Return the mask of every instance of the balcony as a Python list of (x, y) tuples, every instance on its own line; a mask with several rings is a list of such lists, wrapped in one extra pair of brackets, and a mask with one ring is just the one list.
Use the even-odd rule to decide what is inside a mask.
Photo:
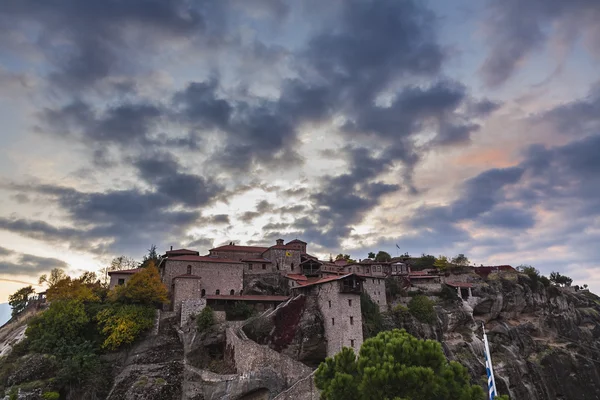
[(340, 284), (340, 293), (361, 294), (362, 292), (362, 283), (358, 280), (352, 278), (350, 279), (346, 279), (341, 281)]

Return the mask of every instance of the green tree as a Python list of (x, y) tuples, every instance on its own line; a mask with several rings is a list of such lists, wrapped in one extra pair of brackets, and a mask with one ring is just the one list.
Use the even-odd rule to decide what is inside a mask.
[(341, 254), (341, 253), (337, 255), (335, 259), (336, 261), (340, 260), (344, 260), (349, 263), (353, 263), (357, 261), (353, 260), (349, 254)]
[(214, 312), (211, 307), (207, 306), (197, 315), (197, 326), (199, 331), (204, 331), (212, 327), (215, 323), (215, 319)]
[(152, 305), (160, 303), (168, 303), (168, 292), (161, 280), (158, 270), (153, 262), (149, 262), (148, 266), (139, 272), (136, 273), (123, 285), (116, 286), (109, 295), (112, 300), (124, 303), (137, 304), (143, 304)]
[(448, 264), (448, 260), (446, 256), (444, 256), (440, 255), (435, 261), (434, 263), (434, 267), (439, 270), (442, 271), (443, 271), (447, 268)]
[(369, 252), (368, 254), (368, 258), (370, 259), (374, 259), (376, 255), (375, 254), (374, 252)]
[(435, 303), (427, 297), (423, 295), (417, 295), (410, 300), (408, 304), (408, 308), (411, 314), (417, 319), (422, 322), (430, 324), (434, 323), (436, 319), (436, 314), (434, 306)]
[(459, 266), (468, 266), (470, 262), (468, 258), (463, 254), (461, 253), (452, 259), (452, 264)]
[(561, 286), (569, 286), (572, 284), (572, 280), (570, 277), (559, 274), (561, 273), (556, 272), (552, 272), (550, 275), (550, 281), (556, 285)]
[(63, 269), (59, 268), (56, 268), (52, 269), (49, 276), (45, 274), (41, 275), (38, 282), (41, 285), (45, 283), (49, 286), (55, 285), (58, 282), (66, 278), (68, 276), (67, 275)]
[(83, 302), (99, 302), (105, 298), (107, 293), (106, 289), (97, 278), (94, 272), (85, 271), (79, 278), (74, 279), (68, 276), (53, 283), (47, 290), (46, 296), (49, 301), (66, 300), (79, 300)]
[(390, 254), (384, 251), (379, 251), (375, 257), (375, 261), (380, 262), (387, 262), (391, 261), (391, 257), (392, 258)]
[(157, 265), (159, 261), (160, 258), (157, 253), (156, 249), (156, 245), (152, 244), (150, 248), (149, 250), (148, 248), (148, 254), (144, 256), (143, 261), (141, 265), (142, 269), (148, 267), (152, 262), (152, 265)]
[(23, 311), (27, 307), (29, 296), (35, 292), (31, 285), (20, 289), (11, 295), (9, 295), (8, 302), (12, 309), (12, 315), (13, 317), (17, 315)]
[(155, 310), (148, 306), (136, 304), (114, 304), (109, 307), (99, 312), (96, 318), (103, 334), (106, 338), (101, 346), (110, 350), (114, 350), (124, 345), (132, 343), (139, 337), (141, 333), (151, 328), (154, 322)]
[(444, 355), (440, 343), (432, 340), (420, 340), (410, 335), (404, 330), (396, 330), (380, 332), (376, 337), (368, 339), (364, 342), (357, 358), (351, 349), (345, 348), (332, 358), (328, 358), (320, 365), (315, 374), (315, 385), (322, 391), (321, 400), (332, 400), (433, 399), (440, 400), (485, 400), (485, 394), (480, 386), (471, 385), (467, 369), (456, 361), (448, 362)]
[(414, 270), (421, 270), (435, 267), (436, 258), (432, 255), (428, 255), (422, 254), (422, 256), (414, 260), (412, 266)]

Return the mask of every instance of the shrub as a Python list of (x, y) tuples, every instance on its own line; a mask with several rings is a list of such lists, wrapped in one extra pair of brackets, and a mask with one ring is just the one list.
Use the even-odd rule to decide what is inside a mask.
[(53, 391), (51, 392), (47, 392), (43, 393), (42, 398), (45, 400), (57, 400), (60, 398), (60, 394), (57, 392)]
[(215, 321), (214, 312), (211, 307), (207, 306), (197, 315), (197, 326), (199, 331), (204, 331), (208, 329), (214, 325)]
[(435, 322), (436, 316), (434, 306), (434, 302), (425, 296), (423, 295), (419, 295), (412, 298), (408, 304), (408, 308), (410, 313), (418, 320), (422, 322), (431, 324)]
[(442, 288), (440, 292), (440, 298), (441, 298), (448, 301), (459, 301), (460, 299), (456, 290), (453, 289), (447, 285), (442, 285)]
[(150, 265), (139, 272), (134, 274), (126, 284), (117, 286), (111, 291), (110, 296), (111, 300), (129, 304), (140, 304), (153, 305), (159, 303), (168, 303), (168, 293), (166, 288), (162, 282), (157, 268), (151, 261)]
[(135, 341), (140, 335), (144, 331), (151, 328), (154, 323), (155, 310), (151, 307), (142, 305), (128, 305), (114, 304), (109, 307), (99, 312), (96, 317), (102, 333), (105, 337), (102, 347), (113, 351), (123, 345), (129, 344)]
[(247, 303), (242, 301), (237, 301), (230, 305), (226, 309), (226, 318), (229, 320), (245, 320), (251, 317), (256, 311)]

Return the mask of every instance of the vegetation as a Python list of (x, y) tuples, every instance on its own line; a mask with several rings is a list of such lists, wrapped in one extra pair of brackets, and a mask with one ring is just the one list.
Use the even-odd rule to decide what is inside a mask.
[[(153, 325), (155, 313), (154, 305), (166, 300), (167, 292), (159, 277), (157, 268), (150, 262), (145, 270), (135, 275), (124, 285), (118, 287), (110, 293), (95, 273), (87, 272), (76, 278), (70, 277), (61, 269), (53, 269), (49, 275), (40, 277), (40, 282), (48, 284), (47, 295), (50, 304), (46, 310), (33, 317), (28, 324), (25, 340), (15, 346), (9, 356), (2, 360), (0, 371), (0, 389), (7, 386), (8, 373), (22, 355), (32, 352), (43, 354), (55, 362), (55, 375), (45, 382), (43, 399), (56, 399), (57, 393), (63, 393), (72, 398), (104, 398), (110, 385), (108, 367), (100, 358), (101, 354), (133, 343), (142, 333)], [(12, 295), (18, 311), (25, 293), (31, 293), (31, 288), (23, 288)]]
[(353, 259), (351, 257), (349, 254), (341, 254), (341, 253), (337, 255), (335, 259), (336, 261), (340, 260), (344, 260), (349, 263), (353, 263), (357, 262)]
[(399, 280), (393, 277), (389, 278), (385, 280), (386, 295), (389, 297), (394, 298), (397, 296), (406, 294), (405, 291), (399, 281)]
[(144, 256), (141, 265), (142, 269), (152, 265), (156, 266), (159, 262), (160, 258), (157, 253), (156, 249), (156, 245), (153, 244), (148, 250), (148, 254)]
[(436, 258), (432, 255), (428, 255), (422, 254), (422, 256), (413, 260), (412, 265), (412, 269), (417, 271), (425, 269), (434, 268), (435, 266)]
[(8, 304), (12, 307), (12, 315), (13, 317), (22, 312), (27, 306), (30, 295), (34, 293), (32, 286), (28, 286), (18, 290), (18, 291), (8, 297)]
[(545, 287), (549, 287), (551, 285), (551, 281), (546, 277), (540, 274), (538, 270), (530, 265), (521, 265), (516, 268), (516, 270), (526, 275), (530, 278), (531, 286), (533, 287), (537, 286), (538, 281), (540, 283)]
[(375, 254), (374, 252), (369, 252), (368, 254), (368, 258), (370, 259), (374, 259), (376, 255)]
[(422, 322), (431, 324), (435, 322), (436, 318), (436, 313), (434, 307), (434, 302), (427, 297), (423, 295), (417, 295), (411, 299), (408, 305), (409, 312), (418, 320)]
[(376, 335), (383, 330), (383, 323), (379, 307), (370, 297), (369, 295), (363, 292), (360, 297), (361, 305), (362, 323), (363, 337), (368, 338), (372, 337)]
[(448, 260), (446, 256), (444, 256), (440, 255), (435, 261), (434, 263), (434, 267), (441, 271), (443, 271), (447, 268), (448, 264)]
[(197, 327), (200, 332), (205, 331), (211, 328), (215, 323), (215, 319), (214, 312), (211, 307), (207, 306), (197, 315)]
[(132, 276), (125, 285), (117, 286), (110, 295), (113, 300), (130, 304), (141, 304), (150, 305), (162, 303), (168, 303), (168, 292), (161, 280), (158, 269), (151, 260), (147, 267)]
[(460, 266), (468, 266), (470, 263), (469, 259), (463, 254), (461, 253), (454, 257), (451, 262), (453, 265)]
[(554, 284), (558, 286), (561, 286), (566, 287), (571, 286), (572, 282), (572, 280), (570, 277), (559, 274), (561, 273), (556, 272), (552, 272), (550, 275), (550, 281)]
[(375, 261), (378, 262), (387, 262), (391, 261), (391, 257), (392, 258), (390, 254), (384, 251), (379, 251), (375, 257)]
[(352, 349), (346, 348), (332, 358), (327, 358), (319, 367), (315, 375), (316, 386), (322, 391), (320, 399), (327, 400), (431, 399), (444, 400), (485, 400), (485, 394), (481, 387), (470, 384), (467, 368), (456, 362), (448, 362), (443, 353), (440, 343), (430, 340), (420, 340), (410, 335), (405, 330), (394, 330), (379, 333), (376, 337), (368, 339), (364, 342), (357, 358)]
[(242, 301), (237, 301), (227, 307), (225, 311), (226, 311), (226, 316), (227, 320), (245, 320), (249, 318), (254, 315), (255, 311), (253, 307), (247, 303)]

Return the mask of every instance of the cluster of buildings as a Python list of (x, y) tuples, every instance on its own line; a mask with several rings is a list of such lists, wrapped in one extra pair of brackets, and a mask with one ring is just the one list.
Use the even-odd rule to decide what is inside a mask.
[[(328, 355), (333, 355), (345, 347), (351, 347), (358, 351), (363, 341), (360, 296), (363, 292), (382, 308), (387, 307), (385, 278), (398, 275), (408, 285), (441, 285), (441, 277), (435, 273), (411, 272), (410, 266), (401, 260), (380, 262), (369, 259), (350, 262), (345, 260), (323, 261), (307, 252), (307, 243), (297, 239), (284, 243), (284, 239), (279, 239), (270, 247), (236, 245), (232, 243), (211, 249), (207, 255), (201, 255), (197, 251), (185, 249), (170, 249), (162, 256), (158, 267), (163, 281), (169, 292), (171, 312), (189, 313), (187, 305), (192, 304), (203, 306), (219, 307), (230, 302), (247, 302), (259, 310), (273, 307), (288, 300), (290, 296), (278, 295), (258, 295), (249, 291), (243, 282), (250, 282), (251, 278), (266, 274), (279, 274), (288, 282), (288, 292), (292, 295), (302, 294), (315, 297), (324, 318)], [(109, 272), (111, 288), (125, 283), (138, 269)], [(461, 284), (456, 288), (461, 295)]]

